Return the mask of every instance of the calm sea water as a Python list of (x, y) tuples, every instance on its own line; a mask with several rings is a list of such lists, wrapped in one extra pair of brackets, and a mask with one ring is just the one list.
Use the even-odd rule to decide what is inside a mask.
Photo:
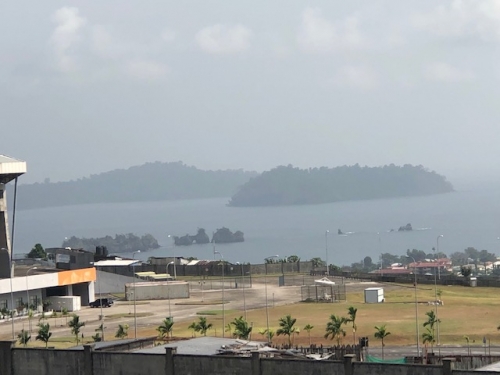
[[(281, 256), (297, 255), (304, 260), (314, 257), (326, 258), (325, 230), (329, 229), (328, 242), (329, 263), (342, 265), (360, 261), (366, 254), (377, 260), (381, 252), (403, 254), (406, 250), (415, 248), (429, 252), (436, 244), (437, 235), (444, 234), (439, 242), (440, 250), (448, 254), (471, 246), (500, 254), (500, 216), (500, 193), (496, 190), (484, 191), (469, 191), (423, 197), (333, 203), (329, 204), (285, 207), (236, 208), (226, 206), (228, 199), (214, 199), (152, 202), (135, 202), (116, 204), (96, 204), (18, 211), (16, 221), (15, 254), (26, 253), (38, 241), (45, 247), (60, 246), (65, 237), (74, 235), (80, 237), (97, 237), (119, 233), (153, 234), (163, 247), (154, 251), (142, 252), (139, 257), (145, 260), (150, 256), (194, 256), (200, 259), (213, 259), (212, 245), (195, 245), (188, 247), (174, 247), (168, 235), (194, 234), (198, 227), (206, 228), (207, 234), (223, 226), (244, 232), (246, 242), (237, 244), (217, 245), (217, 250), (223, 254), (225, 259), (234, 262), (262, 262), (265, 257), (277, 254)], [(388, 232), (391, 228), (395, 229), (410, 222), (415, 230), (411, 232)], [(346, 236), (337, 236), (337, 228), (350, 233)]]

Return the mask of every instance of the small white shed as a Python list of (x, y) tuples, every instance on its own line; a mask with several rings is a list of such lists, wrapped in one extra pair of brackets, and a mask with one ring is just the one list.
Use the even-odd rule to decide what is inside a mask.
[(370, 288), (366, 288), (364, 291), (365, 301), (365, 303), (380, 303), (384, 302), (384, 292), (383, 288), (379, 288), (374, 287)]

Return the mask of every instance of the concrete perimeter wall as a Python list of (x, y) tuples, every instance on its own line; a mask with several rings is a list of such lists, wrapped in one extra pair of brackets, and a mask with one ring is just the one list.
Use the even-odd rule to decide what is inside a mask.
[(136, 301), (145, 300), (190, 298), (190, 293), (189, 284), (186, 282), (171, 282), (163, 281), (161, 282), (143, 282), (126, 284), (125, 289), (126, 299), (129, 301), (134, 300), (134, 287), (136, 291)]
[[(110, 352), (93, 351), (91, 345), (85, 345), (83, 350), (65, 350), (22, 348), (13, 348), (11, 341), (2, 341), (0, 345), (0, 375), (51, 375), (55, 374), (82, 375), (134, 375), (138, 374), (191, 375), (199, 374), (208, 375), (300, 375), (304, 374), (325, 375), (436, 375), (475, 375), (475, 371), (453, 370), (453, 361), (445, 359), (442, 366), (438, 365), (385, 364), (375, 363), (353, 362), (354, 355), (346, 355), (343, 361), (317, 361), (291, 358), (289, 359), (261, 358), (258, 352), (252, 353), (252, 357), (176, 355), (175, 348), (166, 348), (165, 354)], [(498, 372), (481, 372), (481, 374), (494, 375)]]

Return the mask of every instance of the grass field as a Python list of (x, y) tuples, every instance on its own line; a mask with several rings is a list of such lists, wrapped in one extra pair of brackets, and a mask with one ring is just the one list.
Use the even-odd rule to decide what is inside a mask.
[[(408, 345), (416, 343), (416, 312), (414, 300), (414, 287), (403, 286), (385, 291), (385, 303), (375, 304), (365, 304), (363, 291), (348, 293), (347, 302), (337, 303), (300, 303), (269, 308), (270, 328), (277, 331), (279, 318), (289, 313), (298, 320), (296, 324), (301, 330), (307, 323), (315, 326), (310, 335), (312, 342), (318, 344), (331, 344), (331, 341), (323, 338), (326, 324), (331, 314), (347, 317), (347, 310), (350, 305), (358, 309), (356, 320), (357, 328), (356, 337), (368, 336), (372, 345), (379, 345), (373, 336), (375, 331), (374, 327), (385, 323), (391, 334), (386, 340), (386, 345)], [(491, 340), (491, 343), (500, 344), (500, 333), (496, 330), (500, 323), (500, 299), (498, 290), (491, 288), (475, 288), (456, 286), (443, 286), (441, 298), (444, 302), (444, 306), (438, 306), (438, 316), (441, 321), (440, 328), (440, 344), (465, 344), (464, 335), (468, 336), (472, 342), (481, 343), (484, 337)], [(427, 301), (434, 300), (434, 286), (425, 285), (418, 288), (418, 320), (420, 335), (424, 332), (423, 323), (427, 320), (426, 312), (436, 307), (427, 305)], [(247, 320), (253, 323), (253, 339), (260, 340), (265, 338), (257, 332), (266, 328), (266, 318), (265, 309), (247, 311)], [(175, 327), (175, 336), (191, 336), (192, 332), (186, 328), (192, 322), (179, 322)], [(213, 324), (217, 331), (217, 337), (222, 335), (222, 315), (207, 316), (208, 321)], [(294, 343), (300, 345), (309, 344), (308, 332), (302, 331), (295, 339)], [(346, 325), (344, 343), (350, 345), (353, 341), (352, 325)], [(229, 311), (226, 315), (226, 324), (235, 318), (244, 315), (242, 311), (233, 312)], [(284, 337), (275, 337), (272, 342), (277, 343), (286, 342)], [(216, 331), (212, 330), (208, 335), (214, 335)], [(153, 334), (155, 332), (143, 332)]]
[[(413, 345), (416, 341), (414, 287), (406, 285), (400, 286), (389, 285), (385, 289), (385, 303), (375, 304), (365, 304), (363, 290), (348, 292), (346, 302), (336, 303), (298, 303), (273, 307), (269, 307), (269, 320), (271, 329), (276, 331), (279, 326), (278, 319), (288, 314), (297, 319), (296, 325), (302, 332), (294, 338), (294, 345), (309, 345), (309, 335), (302, 328), (308, 324), (315, 326), (310, 334), (312, 343), (319, 344), (331, 344), (336, 343), (323, 337), (326, 324), (331, 314), (347, 317), (347, 308), (353, 306), (358, 309), (356, 320), (357, 327), (356, 337), (369, 336), (371, 346), (381, 345), (373, 336), (375, 331), (374, 327), (385, 323), (390, 334), (385, 341), (386, 345)], [(438, 306), (438, 316), (441, 321), (440, 328), (440, 341), (442, 345), (451, 344), (466, 344), (465, 335), (469, 337), (471, 344), (481, 344), (484, 336), (494, 345), (500, 345), (500, 332), (496, 330), (500, 323), (500, 290), (492, 288), (474, 288), (458, 286), (443, 286), (441, 298), (444, 302), (444, 306)], [(434, 285), (421, 285), (418, 289), (418, 320), (420, 335), (424, 332), (423, 324), (427, 318), (425, 313), (435, 308), (426, 302), (434, 300)], [(247, 310), (247, 320), (253, 324), (252, 339), (265, 341), (265, 337), (258, 332), (266, 328), (266, 309)], [(209, 323), (213, 323), (213, 329), (208, 331), (207, 336), (222, 336), (222, 311), (219, 306), (214, 309), (203, 311)], [(190, 337), (194, 334), (187, 328), (196, 318), (189, 321), (175, 322), (174, 337)], [(74, 336), (52, 338), (49, 345), (58, 348), (68, 347), (75, 344)], [(225, 309), (225, 324), (229, 323), (235, 318), (243, 315), (243, 311)], [(138, 337), (157, 336), (156, 327), (151, 326), (147, 328), (141, 328), (138, 332)], [(344, 326), (346, 333), (343, 343), (352, 345), (353, 341), (352, 325)], [(286, 338), (274, 336), (273, 344), (286, 343)], [(30, 341), (28, 347), (45, 346), (40, 342)], [(90, 337), (85, 337), (84, 342), (92, 341)], [(226, 331), (226, 337), (231, 335)], [(111, 315), (107, 319), (115, 317)]]

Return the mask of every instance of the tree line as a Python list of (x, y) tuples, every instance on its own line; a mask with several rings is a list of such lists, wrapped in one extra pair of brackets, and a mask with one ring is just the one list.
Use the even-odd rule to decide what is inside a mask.
[[(48, 178), (44, 183), (24, 184), (19, 186), (19, 195), (23, 198), (18, 200), (18, 208), (25, 209), (81, 204), (127, 202), (136, 201), (152, 201), (228, 197), (235, 193), (239, 186), (246, 182), (258, 173), (240, 170), (202, 170), (193, 166), (189, 166), (179, 161), (166, 163), (160, 162), (147, 163), (139, 166), (134, 166), (127, 169), (118, 169), (70, 181), (52, 183)], [(11, 189), (10, 184), (6, 188)], [(7, 196), (12, 197), (12, 193)]]
[[(468, 247), (462, 251), (453, 252), (449, 256), (443, 252), (437, 252), (435, 251), (427, 253), (425, 251), (416, 249), (408, 249), (404, 255), (397, 255), (389, 253), (382, 253), (379, 259), (375, 261), (369, 256), (364, 257), (361, 261), (352, 263), (349, 267), (343, 267), (343, 269), (350, 269), (354, 271), (358, 271), (369, 272), (378, 269), (382, 266), (387, 267), (393, 264), (400, 264), (406, 266), (414, 261), (413, 259), (418, 262), (427, 261), (432, 261), (436, 259), (449, 258), (452, 262), (452, 266), (463, 266), (467, 268), (467, 265), (473, 265), (477, 274), (478, 265), (483, 265), (487, 262), (495, 262), (497, 259), (496, 253), (492, 253), (487, 250), (478, 250), (473, 247)], [(494, 273), (499, 271), (493, 269)]]

